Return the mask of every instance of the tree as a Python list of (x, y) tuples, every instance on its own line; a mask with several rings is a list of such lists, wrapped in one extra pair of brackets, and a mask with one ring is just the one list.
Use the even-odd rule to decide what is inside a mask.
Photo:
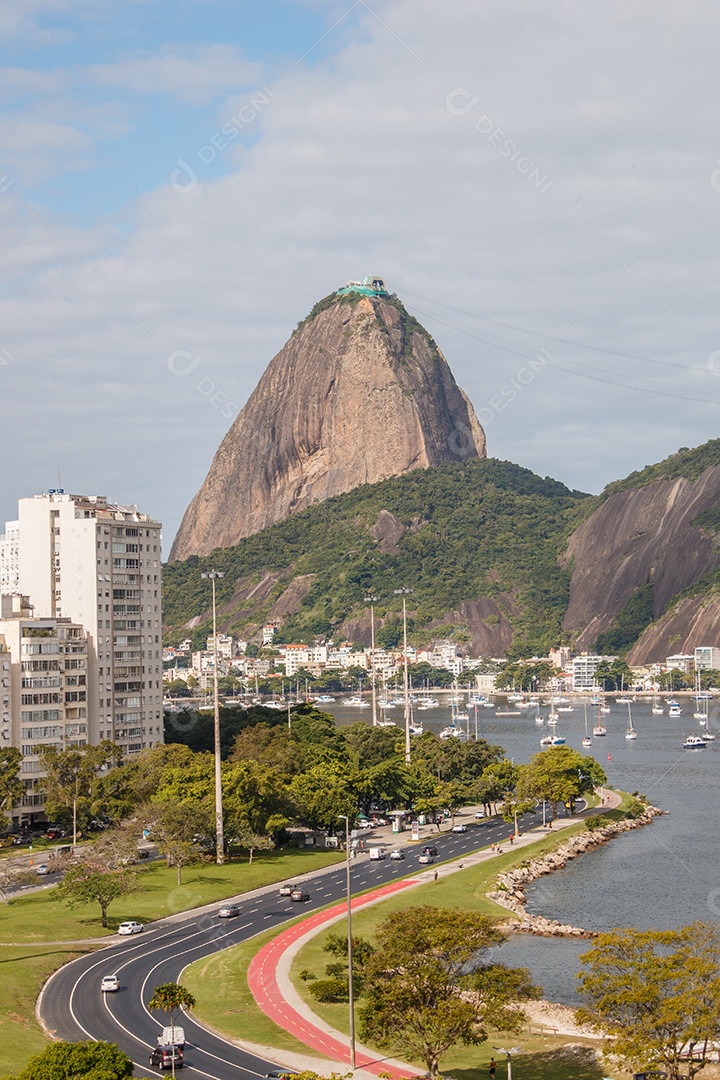
[(90, 809), (95, 779), (98, 773), (109, 765), (118, 765), (122, 751), (108, 739), (95, 746), (90, 745), (62, 750), (50, 745), (37, 745), (37, 752), (46, 775), (40, 782), (45, 796), (46, 811), (53, 816), (63, 816), (72, 820), (73, 844), (77, 841), (78, 820), (88, 820), (91, 814)]
[(574, 801), (581, 795), (606, 782), (606, 775), (600, 765), (591, 757), (582, 755), (569, 747), (550, 747), (535, 755), (527, 766), (520, 766), (517, 791), (521, 799), (532, 798), (550, 802), (555, 818), (559, 803), (566, 804), (572, 809)]
[(0, 811), (4, 814), (9, 813), (14, 805), (20, 801), (24, 792), (24, 787), (20, 774), (20, 767), (22, 759), (21, 751), (14, 747), (2, 747), (0, 751)]
[(158, 845), (165, 857), (167, 866), (177, 868), (177, 885), (181, 884), (183, 866), (199, 861), (200, 855), (196, 840), (199, 835), (209, 837), (214, 831), (214, 825), (205, 806), (199, 806), (190, 801), (175, 801), (169, 798), (159, 798), (140, 809), (139, 813), (149, 831), (149, 839)]
[(108, 908), (113, 901), (137, 889), (137, 875), (125, 867), (116, 869), (106, 869), (87, 863), (70, 867), (57, 887), (57, 895), (72, 907), (79, 905), (97, 903), (101, 906), (102, 925), (105, 929), (108, 925), (107, 916)]
[(717, 927), (699, 923), (669, 931), (625, 929), (598, 935), (589, 950), (581, 956), (580, 994), (586, 1005), (577, 1013), (581, 1020), (611, 1034), (613, 1052), (631, 1067), (663, 1069), (669, 1080), (691, 1079), (706, 1066), (710, 1045), (720, 1039), (720, 932)]
[[(187, 988), (175, 982), (169, 982), (156, 987), (148, 1004), (148, 1008), (151, 1012), (155, 1010), (167, 1013), (170, 1027), (175, 1027), (174, 1018), (177, 1012), (182, 1009), (193, 1009), (197, 1001)], [(172, 1075), (175, 1076), (175, 1063), (173, 1054), (172, 1063)]]
[(88, 1041), (75, 1043), (61, 1042), (50, 1045), (41, 1053), (33, 1057), (21, 1072), (13, 1076), (5, 1076), (3, 1080), (93, 1080), (123, 1080), (133, 1076), (133, 1061), (113, 1043)]
[[(510, 972), (498, 965), (481, 966), (480, 953), (505, 940), (488, 917), (473, 912), (425, 907), (410, 907), (389, 915), (378, 928), (376, 951), (365, 961), (367, 988), (360, 1014), (362, 1037), (379, 1045), (423, 1060), (431, 1077), (437, 1077), (440, 1057), (457, 1043), (476, 1044), (486, 1039), (488, 1026), (515, 1031), (524, 1019), (524, 1013), (510, 1002), (540, 996), (537, 988), (531, 986), (527, 973), (520, 969)], [(504, 993), (501, 973), (506, 975), (508, 992)]]

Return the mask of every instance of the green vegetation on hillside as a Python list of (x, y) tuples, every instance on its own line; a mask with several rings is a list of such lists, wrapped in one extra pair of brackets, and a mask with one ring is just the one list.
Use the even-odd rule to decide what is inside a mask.
[(653, 584), (649, 583), (637, 589), (631, 596), (622, 611), (618, 613), (611, 628), (598, 636), (593, 650), (602, 655), (615, 655), (625, 653), (636, 641), (653, 619)]
[[(213, 568), (227, 574), (218, 584), (219, 623), (230, 632), (252, 634), (268, 617), (275, 602), (295, 579), (303, 577), (306, 591), (282, 626), (281, 641), (301, 641), (332, 634), (348, 621), (366, 615), (365, 596), (371, 592), (380, 598), (375, 610), (379, 626), (402, 609), (394, 589), (412, 587), (408, 608), (414, 621), (413, 643), (419, 644), (431, 637), (428, 627), (435, 620), (447, 624), (450, 614), (464, 601), (490, 598), (504, 611), (515, 632), (511, 655), (542, 654), (560, 639), (562, 618), (567, 604), (569, 575), (556, 564), (571, 519), (586, 496), (513, 464), (496, 460), (470, 460), (406, 474), (327, 500), (228, 549), (166, 566), (164, 576), (166, 639), (174, 642), (186, 636), (188, 620), (200, 616), (203, 621), (193, 629), (193, 640), (200, 645), (211, 630), (208, 582), (201, 579), (201, 571)], [(390, 512), (406, 530), (393, 553), (383, 554), (372, 532), (381, 510)], [(242, 598), (263, 581), (269, 583), (260, 602)]]
[(625, 478), (609, 484), (599, 498), (600, 502), (617, 493), (636, 489), (658, 481), (683, 477), (692, 481), (697, 480), (707, 468), (720, 465), (720, 439), (714, 439), (692, 449), (682, 448), (662, 461), (631, 473)]

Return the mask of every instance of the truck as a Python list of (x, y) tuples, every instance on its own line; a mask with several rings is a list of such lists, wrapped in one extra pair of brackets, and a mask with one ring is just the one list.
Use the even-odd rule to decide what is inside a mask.
[(370, 849), (370, 859), (374, 861), (381, 860), (385, 858), (385, 853), (383, 847), (374, 847)]
[(174, 1046), (184, 1051), (185, 1043), (185, 1035), (183, 1026), (173, 1026), (163, 1027), (162, 1032), (157, 1038), (157, 1047), (163, 1047)]

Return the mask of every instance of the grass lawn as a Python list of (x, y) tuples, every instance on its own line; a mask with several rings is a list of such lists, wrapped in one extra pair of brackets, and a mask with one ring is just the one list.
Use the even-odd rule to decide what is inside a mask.
[(34, 1017), (34, 1005), (41, 985), (52, 972), (79, 955), (82, 950), (71, 947), (49, 948), (0, 946), (0, 1040), (2, 1048), (2, 1073), (19, 1071), (26, 1066), (29, 1059), (47, 1047), (47, 1040)]
[[(276, 933), (272, 931), (242, 945), (193, 964), (182, 977), (197, 998), (197, 1017), (232, 1037), (276, 1047), (280, 1051), (310, 1052), (305, 1046), (269, 1020), (256, 1005), (247, 985), (246, 974), (251, 959)], [(595, 1042), (564, 1038), (550, 1035), (507, 1035), (500, 1032), (478, 1047), (461, 1047), (443, 1058), (444, 1073), (459, 1080), (487, 1080), (487, 1064), (494, 1053), (497, 1060), (497, 1080), (506, 1078), (505, 1058), (492, 1049), (496, 1046), (522, 1046), (515, 1073), (525, 1080), (599, 1080), (608, 1073), (595, 1058)], [(472, 910), (508, 919), (509, 913), (485, 897), (498, 873), (560, 846), (569, 838), (586, 830), (583, 823), (558, 833), (545, 833), (531, 848), (520, 851), (509, 849), (501, 856), (419, 887), (411, 895), (400, 894), (353, 916), (353, 932), (358, 935), (372, 937), (378, 922), (391, 912), (413, 903)], [(337, 924), (310, 940), (299, 952), (290, 971), (295, 986), (316, 1013), (342, 1033), (349, 1033), (348, 1005), (322, 1005), (312, 998), (298, 972), (308, 970), (322, 978), (326, 964), (333, 959), (321, 950), (328, 933), (343, 933), (344, 924)], [(632, 798), (624, 795), (621, 807), (603, 814), (609, 820), (621, 820)], [(612, 1075), (619, 1078), (629, 1075), (613, 1068)], [(423, 1063), (415, 1062), (421, 1072)]]
[(21, 896), (0, 908), (0, 943), (37, 943), (101, 937), (114, 932), (122, 920), (131, 919), (146, 922), (214, 902), (286, 879), (293, 880), (303, 874), (343, 860), (342, 853), (330, 850), (318, 852), (289, 849), (256, 854), (251, 865), (246, 862), (231, 862), (221, 866), (211, 863), (183, 869), (182, 886), (177, 886), (177, 871), (159, 862), (138, 868), (141, 890), (113, 902), (108, 914), (109, 928), (105, 930), (101, 927), (99, 905), (86, 905), (72, 908), (58, 899), (54, 888)]

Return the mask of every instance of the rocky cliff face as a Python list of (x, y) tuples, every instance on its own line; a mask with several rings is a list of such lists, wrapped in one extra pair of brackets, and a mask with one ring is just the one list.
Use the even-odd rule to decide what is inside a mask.
[[(674, 596), (720, 564), (720, 555), (710, 534), (692, 523), (699, 514), (715, 506), (720, 498), (720, 465), (706, 469), (696, 481), (680, 478), (664, 480), (610, 496), (570, 538), (563, 565), (572, 567), (569, 603), (563, 626), (568, 631), (578, 631), (577, 649), (590, 649), (599, 634), (609, 629), (633, 593), (641, 586), (653, 583), (653, 618), (660, 621), (649, 626), (627, 658), (630, 663), (655, 662), (699, 644), (715, 644), (720, 623), (720, 602), (695, 599), (684, 601), (673, 615), (662, 618)], [(698, 639), (699, 632), (710, 635), (707, 641)]]
[(298, 329), (274, 359), (218, 449), (205, 482), (186, 511), (170, 554), (171, 562), (230, 546), (320, 500), (412, 470), (485, 455), (485, 437), (472, 407), (431, 338), (393, 297), (344, 296), (328, 298)]

